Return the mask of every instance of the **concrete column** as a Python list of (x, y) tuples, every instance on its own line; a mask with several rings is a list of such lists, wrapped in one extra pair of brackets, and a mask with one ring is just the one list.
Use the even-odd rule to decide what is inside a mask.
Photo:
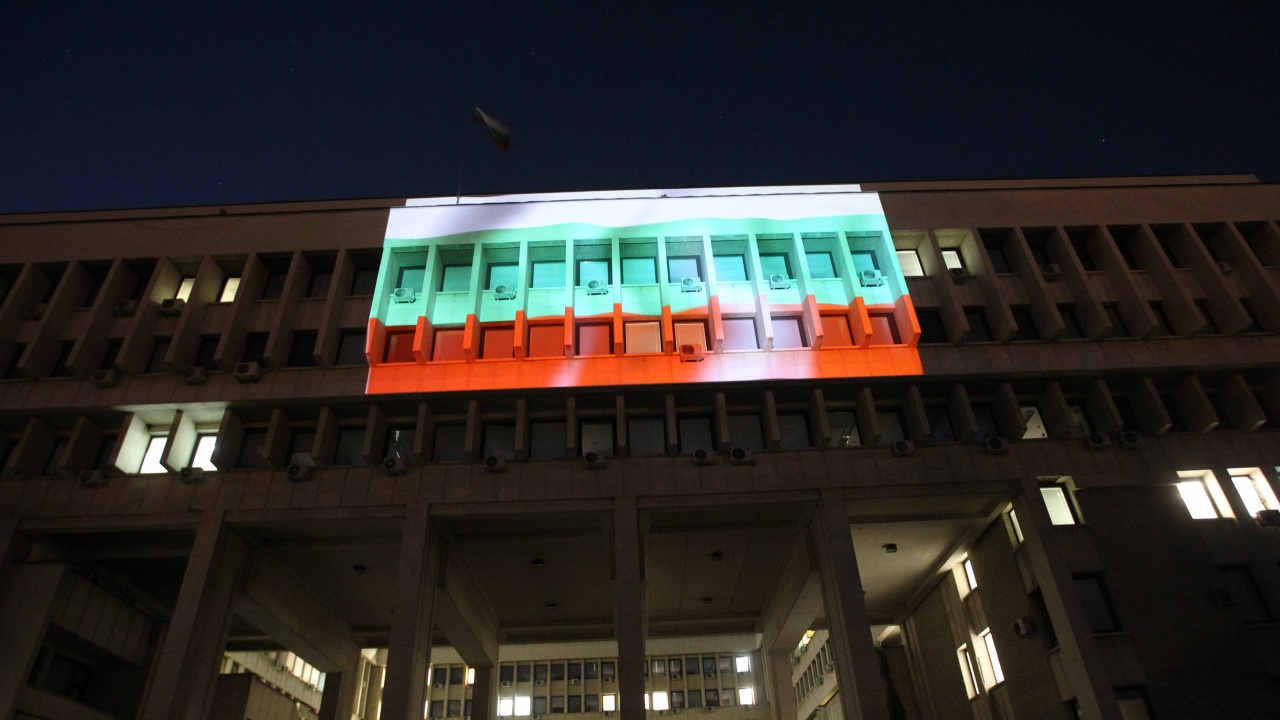
[(385, 667), (374, 664), (370, 668), (369, 683), (363, 716), (364, 720), (373, 720), (379, 717), (379, 712), (381, 707), (385, 674)]
[(489, 720), (491, 713), (492, 677), (493, 667), (474, 667), (474, 682), (472, 688), (472, 701), (471, 720)]
[(199, 525), (173, 614), (159, 652), (149, 691), (139, 715), (141, 720), (203, 720), (209, 711), (232, 614), (233, 598), (248, 560), (249, 548), (243, 540), (223, 524), (222, 511), (205, 512)]
[(638, 516), (635, 497), (619, 496), (614, 499), (614, 529), (615, 631), (618, 648), (618, 706), (621, 720), (645, 720), (644, 693), (645, 632), (644, 628), (645, 610)]
[(325, 674), (325, 686), (321, 701), (321, 705), (317, 715), (319, 720), (349, 720), (352, 714), (356, 692), (355, 687), (360, 676), (353, 669), (340, 672), (330, 672)]
[[(66, 565), (51, 563), (14, 565), (0, 580), (0, 653), (0, 717), (10, 718), (18, 695), (26, 683), (48, 625), (47, 619), (66, 572)], [(4, 545), (4, 538), (0, 535), (0, 545)]]
[(382, 703), (381, 720), (421, 720), (426, 699), (427, 671), (430, 659), (435, 594), (439, 564), (439, 543), (433, 534), (427, 505), (413, 505), (408, 508), (401, 547)]
[(811, 526), (821, 579), (823, 598), (836, 662), (835, 666), (843, 715), (848, 720), (888, 720), (886, 691), (878, 670), (878, 661), (872, 639), (862, 583), (853, 546), (845, 502), (838, 490), (824, 489)]
[(1038, 483), (1031, 479), (1022, 481), (1022, 494), (1014, 498), (1014, 509), (1019, 519), (1027, 555), (1040, 588), (1059, 642), (1058, 656), (1064, 680), (1075, 696), (1083, 720), (1121, 720), (1120, 710), (1106, 675), (1106, 667), (1079, 599), (1074, 580), (1058, 546), (1052, 541), (1054, 528), (1040, 494)]
[(769, 699), (773, 720), (796, 720), (797, 706), (794, 686), (792, 682), (790, 656), (789, 652), (775, 652), (773, 653), (762, 653), (766, 664), (766, 669), (769, 679), (768, 687), (769, 693)]

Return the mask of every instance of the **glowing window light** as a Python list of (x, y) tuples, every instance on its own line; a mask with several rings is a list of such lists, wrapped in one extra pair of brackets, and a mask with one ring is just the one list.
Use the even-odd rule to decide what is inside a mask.
[(970, 590), (975, 590), (978, 586), (972, 564), (969, 558), (964, 558), (963, 565)]
[(984, 641), (987, 652), (994, 681), (992, 685), (998, 684), (1004, 681), (1004, 677), (1002, 669), (989, 627), (981, 635)]
[(219, 303), (228, 303), (234, 300), (238, 291), (241, 279), (239, 276), (231, 276), (226, 278), (221, 292), (219, 298)]
[(475, 681), (475, 668), (468, 668), (466, 675), (466, 685), (474, 685)]
[(499, 698), (498, 715), (501, 717), (508, 717), (513, 715), (514, 707), (514, 698)]
[(514, 714), (517, 716), (527, 716), (531, 714), (531, 697), (523, 696), (525, 697), (516, 697), (514, 703)]
[(183, 278), (174, 298), (184, 301), (188, 301), (194, 285), (194, 278), (188, 277)]
[(1203, 480), (1186, 480), (1176, 485), (1186, 506), (1193, 519), (1213, 519), (1219, 517), (1216, 509), (1211, 501)]
[(664, 711), (669, 709), (668, 693), (664, 691), (656, 691), (652, 693), (652, 709), (656, 711)]
[(1268, 509), (1280, 509), (1280, 504), (1273, 489), (1258, 469), (1229, 469), (1232, 482), (1250, 515), (1256, 516), (1258, 512)]
[(746, 673), (750, 671), (750, 660), (749, 656), (744, 655), (740, 656), (737, 656), (735, 660), (736, 666), (736, 671), (739, 673)]
[(191, 466), (202, 469), (209, 472), (218, 470), (212, 461), (212, 456), (217, 440), (217, 435), (200, 435), (195, 452), (191, 462)]
[(615, 694), (606, 694), (602, 696), (602, 708), (604, 712), (612, 712), (616, 711), (617, 697)]
[(1057, 484), (1045, 486), (1040, 488), (1052, 525), (1075, 525), (1076, 521), (1066, 494), (1065, 488)]
[(754, 692), (752, 688), (738, 688), (738, 697), (739, 705), (746, 706), (754, 705)]
[(164, 436), (156, 436), (151, 438), (144, 456), (139, 472), (142, 474), (160, 474), (170, 472), (160, 463), (163, 453), (167, 438)]

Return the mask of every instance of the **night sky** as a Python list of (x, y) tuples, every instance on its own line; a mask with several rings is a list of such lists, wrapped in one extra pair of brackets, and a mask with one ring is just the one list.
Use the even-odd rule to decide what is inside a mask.
[[(920, 180), (1253, 172), (1269, 183), (1280, 181), (1280, 2), (1113, 2), (1003, 3), (995, 10), (951, 4), (824, 2), (583, 2), (368, 3), (240, 3), (4, 2), (0, 5), (0, 212), (143, 207), (345, 198), (453, 195), (464, 137), (471, 135), (464, 193)], [(477, 104), (510, 127), (514, 141), (504, 156), (468, 118)]]

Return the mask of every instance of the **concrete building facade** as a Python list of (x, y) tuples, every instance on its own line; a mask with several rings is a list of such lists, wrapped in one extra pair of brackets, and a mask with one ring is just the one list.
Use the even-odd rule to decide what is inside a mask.
[(0, 702), (3, 718), (352, 718), (644, 717), (717, 712), (741, 720), (1269, 717), (1280, 702), (1280, 375), (1280, 190), (1249, 175), (711, 189), (301, 203), (0, 216)]

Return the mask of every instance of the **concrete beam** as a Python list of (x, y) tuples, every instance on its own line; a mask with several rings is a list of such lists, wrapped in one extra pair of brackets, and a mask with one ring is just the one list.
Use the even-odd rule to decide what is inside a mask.
[(446, 553), (441, 580), (443, 587), (437, 589), (434, 613), (434, 623), (469, 667), (489, 667), (497, 665), (499, 640), (497, 619), (469, 566), (456, 557)]
[(430, 661), (434, 609), (440, 560), (438, 539), (432, 528), (427, 505), (412, 505), (407, 509), (395, 591), (395, 599), (380, 717), (386, 720), (421, 720), (426, 699), (427, 669)]
[(787, 654), (796, 647), (805, 633), (822, 611), (822, 589), (819, 573), (815, 570), (808, 543), (804, 538), (798, 538), (794, 543), (772, 596), (762, 618), (763, 638), (762, 650), (766, 655)]

